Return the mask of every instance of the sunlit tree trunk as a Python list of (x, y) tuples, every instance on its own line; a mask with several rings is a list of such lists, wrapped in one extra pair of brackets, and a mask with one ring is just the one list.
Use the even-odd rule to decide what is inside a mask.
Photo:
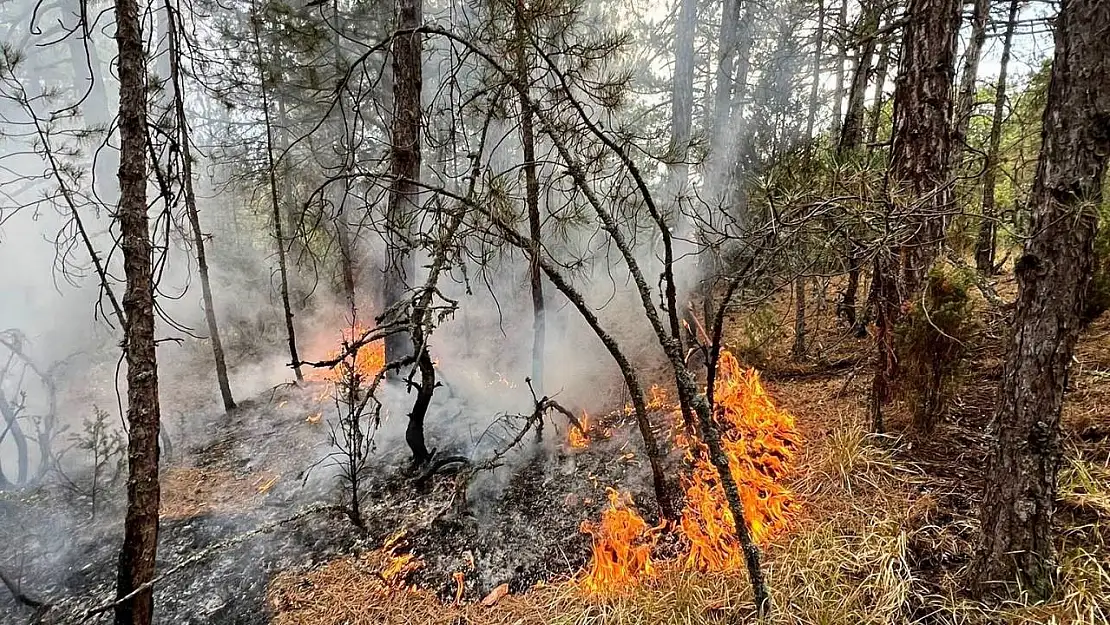
[[(133, 0), (115, 0), (116, 36), (118, 50), (120, 165), (119, 169), (120, 201), (116, 212), (126, 281), (123, 308), (126, 320), (124, 348), (127, 364), (128, 476), (124, 540), (119, 554), (117, 597), (123, 598), (152, 580), (155, 572), (160, 498), (158, 475), (160, 419), (156, 355), (152, 255), (147, 210), (146, 188), (147, 177), (146, 136), (147, 123), (145, 51), (138, 3)], [(115, 608), (115, 625), (150, 625), (153, 612), (153, 592), (148, 587)]]
[(1020, 0), (1011, 0), (1003, 43), (999, 74), (995, 90), (994, 105), (989, 141), (983, 168), (982, 215), (977, 238), (975, 254), (977, 268), (980, 272), (989, 274), (994, 272), (994, 261), (996, 242), (996, 228), (997, 211), (995, 194), (1002, 129), (1006, 99), (1008, 65), (1011, 56), (1012, 44), (1020, 4)]
[(895, 120), (891, 162), (891, 179), (897, 187), (898, 202), (912, 207), (903, 218), (912, 234), (902, 244), (901, 255), (905, 294), (911, 295), (917, 292), (936, 255), (943, 238), (948, 214), (952, 209), (951, 142), (952, 87), (961, 7), (961, 0), (910, 0), (898, 81), (894, 96)]
[(1007, 591), (1006, 584), (1016, 582), (1036, 600), (1051, 597), (1057, 571), (1052, 523), (1057, 497), (1057, 474), (1061, 461), (1060, 417), (1072, 354), (1080, 331), (1080, 319), (1093, 270), (1095, 237), (1110, 142), (1110, 4), (1102, 0), (1063, 0), (1056, 23), (1055, 54), (1043, 123), (1042, 144), (1031, 200), (1032, 233), (1015, 268), (1019, 286), (1011, 340), (1007, 349), (994, 424), (998, 437), (988, 458), (981, 516), (982, 544), (972, 568), (981, 592)]
[(167, 18), (167, 32), (170, 80), (173, 91), (173, 102), (182, 163), (182, 184), (187, 215), (193, 237), (207, 325), (213, 354), (217, 380), (225, 410), (230, 411), (236, 407), (232, 394), (223, 346), (217, 320), (207, 261), (205, 240), (201, 227), (193, 182), (191, 138), (184, 106), (183, 82), (180, 65), (181, 59), (180, 32), (174, 5), (167, 0), (165, 7)]
[(965, 145), (971, 116), (974, 108), (976, 90), (975, 88), (982, 51), (986, 38), (986, 31), (990, 16), (990, 0), (974, 0), (971, 24), (971, 32), (964, 60), (960, 85), (954, 116), (953, 158), (958, 161)]
[(864, 108), (866, 91), (872, 69), (872, 62), (876, 45), (877, 33), (882, 6), (875, 2), (868, 2), (864, 4), (855, 34), (860, 40), (855, 57), (855, 64), (849, 91), (847, 107), (839, 138), (838, 153), (842, 155), (849, 153), (859, 148), (863, 138)]

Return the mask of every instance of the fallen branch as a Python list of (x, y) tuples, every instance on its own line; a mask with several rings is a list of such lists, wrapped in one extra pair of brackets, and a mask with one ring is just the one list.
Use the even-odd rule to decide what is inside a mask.
[(44, 610), (50, 607), (47, 603), (33, 599), (23, 593), (18, 584), (14, 582), (0, 570), (0, 580), (7, 588), (15, 600), (21, 604), (36, 610)]
[(212, 545), (193, 554), (171, 567), (161, 574), (134, 589), (126, 595), (112, 601), (90, 609), (84, 613), (81, 620), (86, 621), (93, 617), (113, 609), (117, 606), (129, 601), (137, 595), (149, 589), (160, 582), (193, 564), (205, 559), (226, 548), (240, 544), (253, 537), (262, 534), (271, 532), (286, 524), (315, 513), (326, 511), (338, 511), (345, 512), (341, 506), (319, 504), (314, 506), (310, 506), (291, 516), (264, 524), (255, 529)]

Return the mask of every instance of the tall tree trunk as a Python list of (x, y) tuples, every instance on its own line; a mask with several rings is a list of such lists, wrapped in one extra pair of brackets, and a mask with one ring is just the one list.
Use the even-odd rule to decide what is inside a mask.
[(1093, 248), (1110, 142), (1110, 4), (1102, 0), (1063, 0), (1056, 23), (1055, 54), (1043, 123), (1042, 146), (1030, 203), (1033, 213), (1032, 234), (1016, 267), (1019, 289), (1011, 339), (1007, 351), (994, 425), (999, 436), (988, 458), (981, 517), (983, 540), (973, 568), (980, 591), (990, 591), (1015, 580), (1036, 599), (1047, 599), (1053, 592), (1056, 562), (1052, 525), (1056, 499), (1056, 479), (1061, 460), (1060, 417), (1072, 353), (1079, 334), (1080, 318), (1093, 270)]
[(825, 26), (825, 9), (824, 0), (818, 0), (817, 28), (816, 33), (809, 98), (805, 138), (812, 141), (818, 105), (819, 88), (821, 80), (821, 62), (824, 44)]
[(1021, 0), (1011, 0), (1003, 43), (1000, 68), (995, 91), (993, 115), (983, 175), (982, 217), (977, 238), (975, 255), (977, 268), (981, 273), (989, 274), (993, 273), (996, 242), (996, 217), (997, 213), (995, 193), (1002, 127), (1006, 97), (1008, 64), (1011, 56), (1012, 43)]
[[(128, 476), (127, 487), (128, 501), (117, 578), (117, 597), (122, 598), (153, 580), (156, 563), (160, 493), (158, 477), (160, 419), (156, 355), (152, 253), (147, 213), (146, 108), (146, 85), (145, 53), (138, 4), (135, 0), (115, 0), (116, 38), (118, 48), (120, 164), (119, 170), (120, 198), (116, 216), (119, 225), (126, 284), (123, 307), (126, 320), (124, 348), (127, 362)], [(153, 611), (153, 592), (147, 589), (115, 607), (115, 625), (150, 625)]]
[[(527, 48), (527, 23), (526, 8), (523, 0), (515, 0), (514, 25), (516, 33), (516, 66), (522, 120), (520, 129), (524, 160), (523, 167), (525, 177), (526, 197), (530, 242), (530, 280), (533, 315), (532, 385), (539, 397), (544, 396), (544, 359), (546, 318), (540, 262), (542, 244), (541, 219), (539, 204), (539, 187), (535, 149), (534, 113), (527, 103), (527, 93), (530, 88), (531, 76), (531, 64), (528, 59)], [(542, 427), (542, 422), (536, 427)]]
[[(672, 112), (671, 143), (676, 162), (668, 168), (668, 177), (669, 197), (678, 198), (688, 184), (689, 168), (687, 163), (692, 135), (693, 111), (693, 91), (695, 68), (694, 43), (698, 5), (697, 0), (680, 0), (679, 12), (676, 26), (674, 47), (675, 65), (672, 87)], [(672, 220), (675, 225), (679, 225), (684, 221), (676, 204)]]
[(837, 30), (838, 52), (834, 68), (835, 76), (833, 103), (833, 114), (832, 131), (834, 135), (839, 135), (843, 116), (844, 92), (844, 77), (848, 51), (847, 38), (847, 16), (848, 0), (842, 0), (837, 19)]
[(864, 109), (866, 90), (870, 78), (879, 22), (882, 6), (876, 2), (867, 2), (862, 8), (862, 13), (858, 22), (860, 26), (855, 34), (860, 41), (856, 54), (856, 60), (849, 92), (847, 107), (839, 139), (838, 154), (843, 155), (850, 153), (859, 148), (863, 138)]
[(191, 138), (185, 113), (183, 83), (180, 65), (180, 32), (173, 3), (167, 0), (165, 7), (167, 18), (167, 31), (170, 80), (172, 84), (176, 122), (182, 162), (182, 184), (187, 215), (193, 236), (207, 324), (212, 348), (217, 380), (225, 410), (230, 411), (236, 407), (231, 390), (225, 356), (215, 311), (206, 254), (204, 237), (201, 227), (193, 182), (192, 169)]
[[(357, 320), (354, 254), (347, 214), (347, 204), (350, 194), (351, 186), (350, 171), (352, 143), (347, 128), (347, 114), (350, 109), (346, 88), (340, 90), (335, 135), (339, 142), (339, 151), (342, 161), (339, 198), (336, 204), (335, 226), (340, 255), (340, 268), (343, 293), (348, 312), (352, 320)], [(342, 23), (338, 0), (332, 1), (333, 58), (334, 70), (337, 79), (344, 75), (346, 68), (342, 47)]]
[(280, 290), (285, 322), (288, 347), (297, 382), (304, 382), (299, 359), (290, 296), (284, 233), (282, 223), (281, 201), (279, 197), (276, 164), (274, 157), (273, 137), (274, 133), (270, 108), (270, 100), (260, 38), (261, 18), (257, 13), (257, 7), (252, 2), (252, 30), (260, 83), (260, 91), (266, 135), (266, 146), (269, 186), (276, 252), (278, 260)]
[(877, 142), (879, 128), (882, 116), (885, 85), (888, 73), (891, 53), (891, 43), (892, 37), (889, 33), (882, 37), (877, 54), (874, 82), (873, 101), (867, 136), (867, 141), (869, 148)]
[(918, 292), (942, 242), (948, 214), (952, 209), (951, 142), (952, 86), (961, 8), (961, 0), (910, 0), (898, 80), (894, 98), (895, 120), (890, 174), (901, 203), (913, 205), (909, 213), (896, 215), (909, 231), (900, 251), (905, 294), (910, 297)]
[(961, 81), (954, 116), (954, 134), (952, 147), (955, 152), (953, 156), (958, 160), (966, 144), (967, 134), (974, 106), (976, 92), (975, 88), (982, 51), (986, 37), (986, 30), (990, 15), (990, 0), (974, 0), (970, 37), (965, 55)]
[[(411, 229), (418, 207), (421, 146), (422, 35), (415, 33), (396, 37), (392, 44), (393, 97), (392, 146), (390, 153), (390, 164), (393, 180), (390, 188), (387, 211), (386, 262), (382, 298), (383, 312), (402, 304), (409, 290), (410, 281), (414, 278), (415, 264), (411, 246)], [(422, 0), (397, 0), (397, 29), (414, 29), (420, 27), (422, 20)], [(385, 337), (385, 356), (387, 362), (397, 361), (414, 354), (412, 340), (407, 332), (399, 332)]]
[(733, 80), (738, 50), (738, 34), (741, 10), (741, 0), (723, 0), (718, 50), (718, 59), (715, 75), (713, 110), (713, 115), (710, 127), (710, 153), (715, 160), (728, 156), (722, 152), (730, 141), (729, 124), (731, 111)]

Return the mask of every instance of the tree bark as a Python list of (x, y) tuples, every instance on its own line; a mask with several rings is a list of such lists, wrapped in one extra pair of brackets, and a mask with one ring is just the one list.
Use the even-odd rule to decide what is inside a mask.
[(872, 70), (872, 62), (875, 50), (879, 23), (882, 6), (876, 2), (867, 2), (862, 8), (863, 12), (860, 17), (856, 35), (861, 41), (857, 49), (855, 66), (849, 91), (847, 107), (839, 139), (838, 154), (843, 155), (850, 153), (859, 148), (863, 138), (864, 109), (866, 90)]
[(718, 60), (715, 75), (714, 102), (710, 136), (710, 153), (715, 159), (726, 156), (722, 152), (727, 146), (729, 135), (729, 121), (731, 116), (732, 84), (738, 50), (738, 34), (741, 10), (741, 0), (723, 0), (718, 51)]
[(833, 101), (833, 114), (832, 131), (834, 135), (839, 135), (843, 117), (844, 95), (844, 76), (848, 50), (847, 39), (847, 16), (848, 0), (842, 0), (837, 19), (837, 30), (838, 52), (835, 67), (835, 79)]
[(910, 0), (897, 86), (894, 95), (895, 119), (890, 175), (900, 202), (913, 205), (901, 220), (910, 234), (899, 242), (905, 293), (909, 297), (918, 292), (943, 240), (947, 217), (952, 210), (951, 141), (952, 86), (961, 8), (961, 0)]
[(882, 116), (885, 84), (887, 79), (892, 43), (891, 45), (892, 36), (888, 34), (883, 36), (878, 48), (874, 82), (873, 101), (867, 136), (867, 141), (869, 148), (877, 142), (879, 128)]
[(953, 157), (958, 160), (966, 144), (967, 134), (975, 102), (975, 88), (982, 51), (986, 38), (986, 30), (990, 15), (990, 0), (974, 0), (970, 37), (966, 51), (954, 117)]
[(825, 30), (825, 9), (824, 0), (818, 0), (817, 29), (815, 39), (815, 46), (812, 67), (812, 75), (811, 79), (805, 136), (807, 140), (813, 140), (813, 133), (815, 126), (819, 89), (821, 78), (821, 60), (823, 51)]
[[(411, 229), (418, 207), (421, 148), (422, 36), (419, 32), (397, 36), (392, 42), (393, 112), (390, 163), (392, 179), (388, 200), (385, 269), (384, 273), (382, 303), (384, 312), (402, 304), (409, 290), (410, 281), (414, 278), (415, 264), (411, 247)], [(397, 0), (397, 29), (417, 29), (422, 23), (422, 0)], [(386, 362), (397, 361), (414, 354), (412, 341), (408, 332), (399, 332), (387, 336), (384, 341)]]
[(257, 13), (257, 7), (252, 3), (251, 21), (259, 78), (260, 91), (266, 135), (266, 146), (269, 188), (275, 241), (275, 250), (278, 260), (280, 287), (280, 295), (282, 301), (288, 347), (296, 381), (303, 382), (303, 376), (297, 346), (293, 312), (291, 306), (284, 233), (282, 223), (281, 201), (279, 197), (276, 164), (274, 157), (273, 130), (270, 107), (270, 101), (260, 39), (261, 18)]
[[(542, 247), (542, 235), (539, 202), (539, 187), (535, 149), (534, 115), (527, 103), (526, 94), (530, 87), (531, 64), (528, 59), (527, 48), (527, 24), (526, 9), (523, 0), (515, 0), (514, 25), (516, 33), (516, 64), (521, 113), (521, 138), (524, 158), (523, 169), (525, 177), (526, 203), (529, 224), (530, 254), (529, 270), (533, 315), (532, 384), (538, 396), (544, 396), (544, 358), (546, 327), (546, 319), (541, 270), (539, 263)], [(542, 428), (542, 419), (536, 427)]]
[[(698, 0), (680, 0), (678, 19), (676, 24), (674, 47), (675, 64), (672, 86), (671, 146), (675, 162), (668, 167), (668, 199), (677, 199), (686, 187), (689, 176), (689, 167), (687, 163), (692, 135), (693, 113), (693, 90), (695, 69), (694, 46)], [(670, 217), (671, 228), (680, 228), (683, 220), (676, 202), (674, 211)]]
[(977, 238), (975, 254), (977, 270), (990, 276), (994, 271), (994, 261), (996, 242), (996, 217), (997, 213), (995, 193), (1002, 127), (1006, 97), (1008, 64), (1011, 56), (1012, 42), (1021, 0), (1011, 0), (1003, 43), (999, 74), (996, 85), (991, 128), (983, 173), (982, 217)]
[(231, 412), (236, 406), (231, 389), (225, 356), (215, 311), (214, 299), (212, 294), (203, 233), (201, 227), (193, 182), (192, 169), (191, 138), (185, 113), (183, 85), (180, 66), (180, 32), (172, 2), (166, 1), (165, 8), (167, 19), (167, 32), (170, 79), (172, 83), (177, 130), (182, 162), (182, 184), (187, 215), (193, 236), (207, 324), (212, 348), (218, 385), (225, 410)]
[[(117, 578), (117, 597), (122, 598), (153, 579), (155, 569), (159, 519), (160, 491), (158, 477), (160, 420), (156, 355), (152, 255), (147, 212), (146, 87), (145, 51), (138, 4), (135, 0), (115, 0), (116, 31), (115, 36), (118, 50), (120, 163), (119, 169), (120, 199), (115, 218), (119, 224), (126, 285), (123, 307), (126, 320), (124, 349), (127, 363), (128, 476), (127, 487), (128, 501)], [(115, 612), (115, 625), (150, 625), (153, 612), (153, 593), (149, 588), (117, 606)]]
[[(339, 153), (342, 160), (339, 198), (336, 204), (335, 226), (340, 256), (340, 268), (343, 293), (348, 312), (352, 320), (357, 320), (357, 315), (354, 254), (347, 214), (348, 202), (351, 186), (351, 156), (352, 144), (347, 128), (347, 113), (350, 106), (345, 87), (339, 93), (338, 117), (335, 134), (339, 142)], [(342, 23), (338, 0), (332, 1), (333, 36), (332, 40), (334, 69), (337, 80), (346, 72), (342, 46)]]
[(794, 329), (795, 333), (794, 342), (792, 348), (792, 358), (796, 361), (800, 361), (804, 358), (806, 350), (806, 282), (804, 276), (798, 276), (795, 280), (795, 318)]
[(1015, 580), (1036, 599), (1047, 599), (1053, 592), (1056, 562), (1052, 525), (1056, 499), (1056, 479), (1061, 460), (1060, 417), (1072, 353), (1079, 334), (1080, 318), (1093, 270), (1093, 248), (1110, 143), (1110, 4), (1103, 0), (1063, 0), (1056, 24), (1054, 61), (1043, 123), (1041, 152), (1031, 198), (1032, 234), (1016, 267), (1019, 292), (994, 423), (999, 436), (988, 458), (981, 516), (983, 537), (973, 568), (980, 591), (988, 592)]

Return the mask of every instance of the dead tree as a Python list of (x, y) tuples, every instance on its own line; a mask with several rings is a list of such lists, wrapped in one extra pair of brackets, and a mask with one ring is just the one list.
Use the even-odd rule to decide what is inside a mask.
[[(124, 347), (127, 364), (128, 477), (127, 486), (128, 502), (124, 525), (124, 540), (120, 550), (116, 597), (124, 598), (147, 583), (154, 577), (159, 524), (159, 435), (160, 427), (156, 354), (152, 254), (147, 212), (147, 120), (145, 52), (138, 3), (134, 0), (115, 0), (116, 36), (118, 52), (120, 165), (119, 169), (120, 199), (117, 213), (126, 282), (123, 307), (126, 322)], [(153, 593), (149, 588), (115, 607), (115, 625), (150, 625), (153, 613)]]
[(973, 566), (975, 580), (982, 592), (1007, 591), (1006, 583), (1017, 581), (1020, 589), (1041, 600), (1051, 596), (1055, 585), (1056, 559), (1052, 522), (1057, 498), (1056, 478), (1061, 462), (1060, 416), (1072, 353), (1079, 335), (1080, 317), (1093, 271), (1094, 243), (1110, 144), (1110, 5), (1102, 0), (1064, 0), (1056, 23), (1055, 54), (1043, 123), (1042, 146), (1031, 198), (1032, 234), (1014, 268), (1019, 284), (1012, 338), (1008, 345), (994, 423), (998, 437), (988, 458), (982, 510), (982, 543)]
[(997, 224), (996, 189), (1003, 122), (1006, 102), (1007, 74), (1020, 0), (1011, 0), (1004, 35), (999, 74), (996, 82), (991, 126), (987, 150), (983, 170), (981, 216), (975, 250), (976, 268), (983, 274), (993, 274), (995, 267), (995, 255)]

